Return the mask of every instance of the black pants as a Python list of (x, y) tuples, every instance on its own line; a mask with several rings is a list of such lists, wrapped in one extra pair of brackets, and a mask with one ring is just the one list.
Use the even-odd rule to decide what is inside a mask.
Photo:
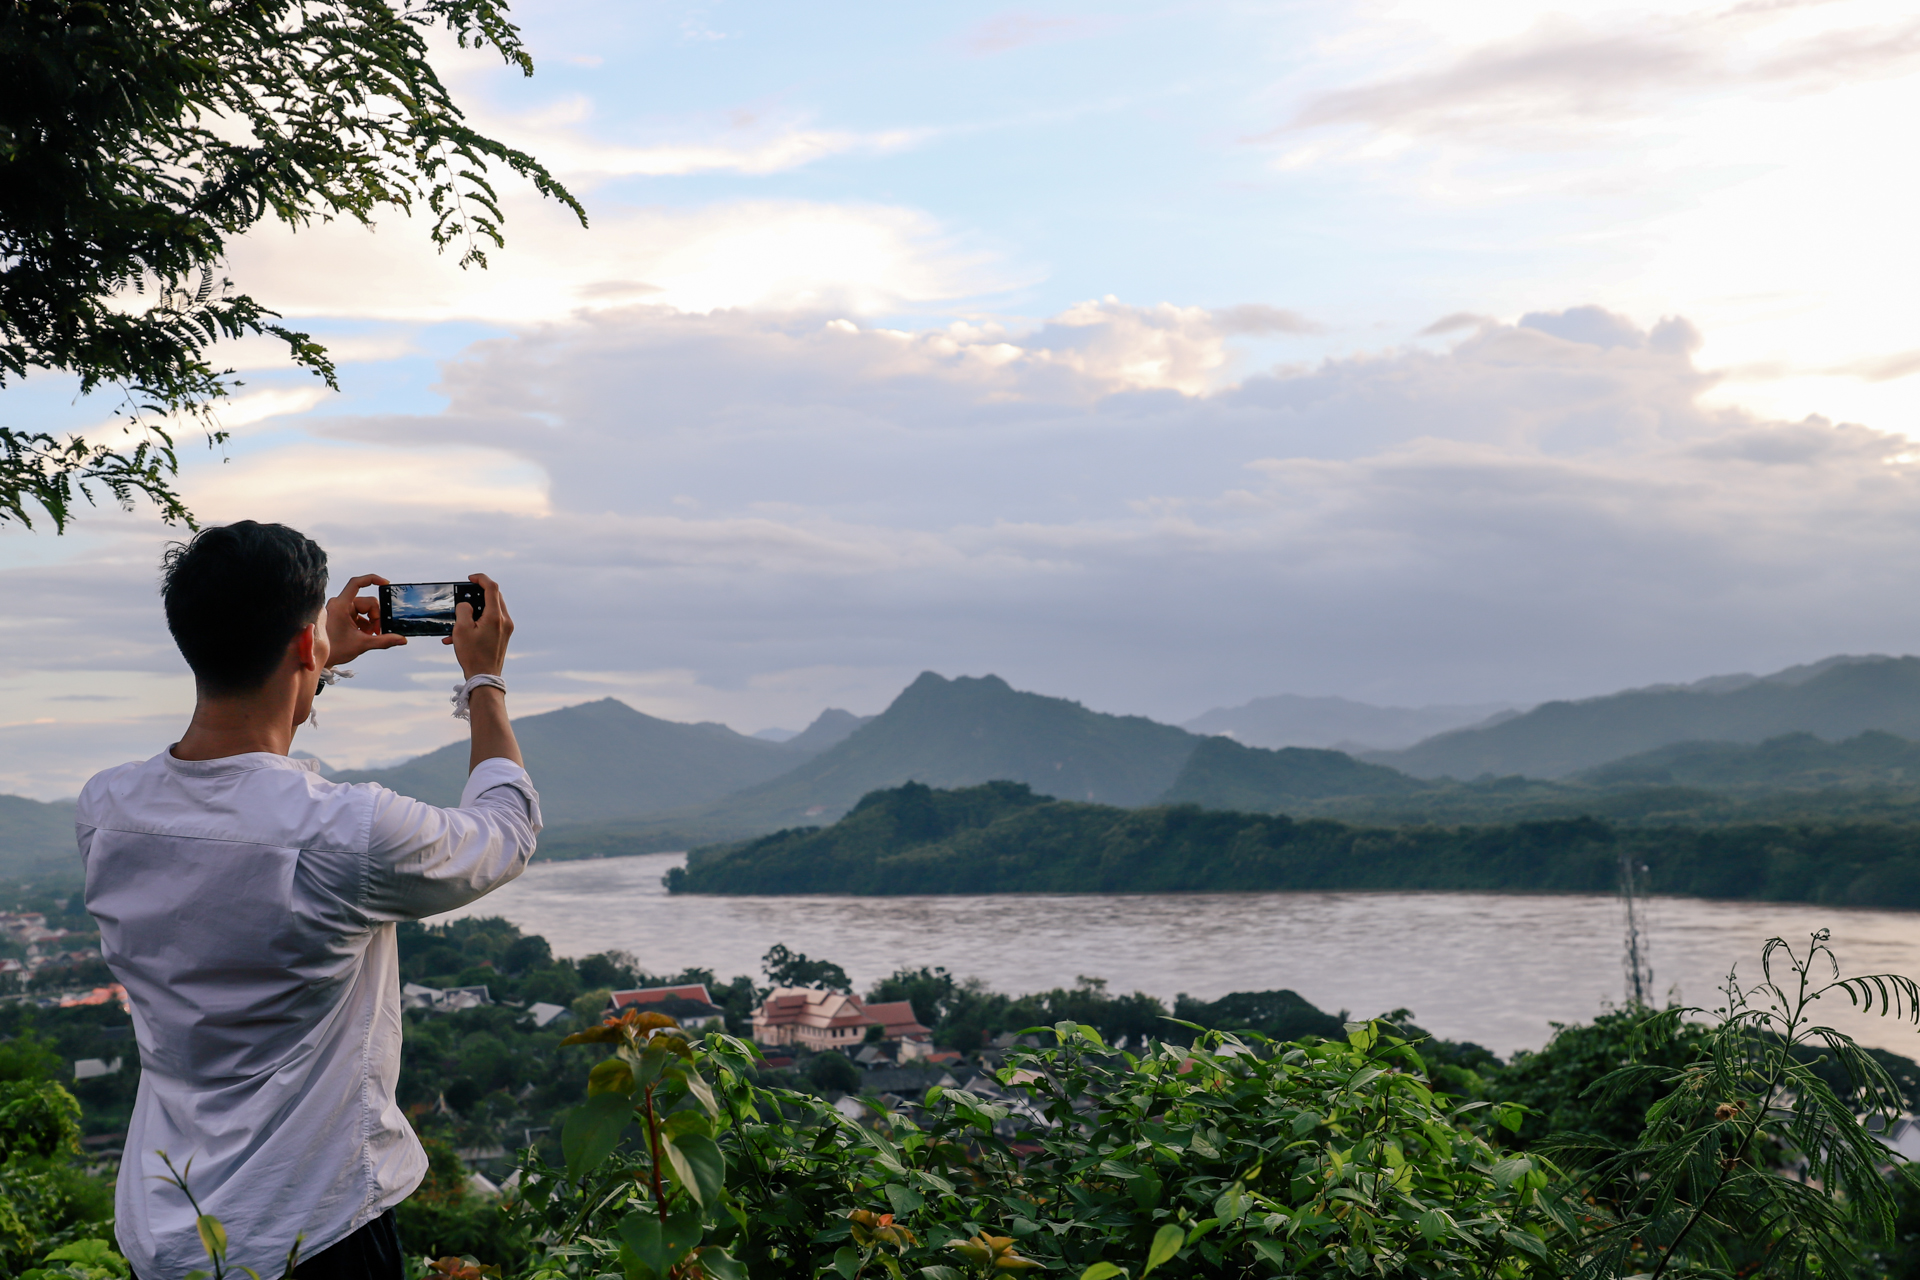
[(394, 1212), (390, 1209), (345, 1238), (311, 1257), (299, 1262), (293, 1274), (296, 1280), (403, 1280), (405, 1272)]
[(403, 1280), (405, 1269), (393, 1211), (389, 1210), (343, 1239), (310, 1257), (303, 1258), (292, 1272), (296, 1280)]

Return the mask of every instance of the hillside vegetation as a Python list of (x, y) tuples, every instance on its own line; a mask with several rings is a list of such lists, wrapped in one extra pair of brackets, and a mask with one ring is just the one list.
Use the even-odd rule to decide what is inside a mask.
[(1020, 784), (998, 783), (944, 792), (913, 784), (866, 796), (848, 817), (831, 827), (794, 829), (736, 844), (696, 850), (666, 881), (672, 893), (844, 893), (871, 895), (935, 893), (1406, 890), (1605, 893), (1613, 890), (1622, 849), (1649, 865), (1652, 892), (1692, 896), (1920, 908), (1920, 827), (1876, 823), (1740, 824), (1715, 828), (1623, 826), (1589, 818), (1471, 827), (1364, 827), (1318, 819), (1208, 811), (1189, 805), (1129, 809), (1044, 799)]
[(1005, 779), (1026, 784), (1045, 794), (1126, 806), (1153, 803), (1173, 782), (1199, 739), (1180, 729), (1137, 716), (1119, 716), (1091, 711), (1073, 701), (1014, 690), (997, 676), (946, 678), (926, 671), (883, 712), (839, 743), (781, 776), (685, 816), (690, 821), (727, 820), (767, 828), (808, 820), (831, 820), (849, 811), (867, 792), (912, 781), (946, 789)]
[[(513, 720), (514, 730), (540, 793), (544, 817), (553, 825), (628, 817), (713, 799), (788, 771), (803, 755), (789, 746), (748, 737), (717, 723), (682, 724), (648, 716), (613, 698)], [(445, 806), (457, 804), (468, 773), (469, 744), (461, 740), (392, 768), (341, 772), (333, 776), (344, 781), (374, 781), (429, 803)]]
[(1196, 734), (1228, 736), (1246, 745), (1271, 748), (1396, 749), (1411, 746), (1434, 735), (1479, 724), (1515, 713), (1508, 704), (1436, 705), (1414, 708), (1371, 705), (1340, 697), (1286, 694), (1257, 698), (1239, 706), (1214, 708), (1180, 726)]
[(80, 870), (74, 824), (75, 804), (70, 800), (45, 803), (18, 796), (0, 794), (0, 879), (33, 879), (53, 873), (77, 880)]
[(1166, 804), (1190, 803), (1213, 809), (1268, 811), (1284, 807), (1291, 802), (1350, 796), (1400, 796), (1432, 789), (1431, 785), (1384, 766), (1363, 763), (1340, 751), (1291, 747), (1274, 750), (1248, 747), (1223, 736), (1202, 739), (1191, 753), (1175, 782), (1159, 800)]
[(1538, 778), (1558, 778), (1682, 741), (1757, 743), (1783, 734), (1807, 732), (1832, 741), (1874, 730), (1920, 739), (1920, 657), (1835, 658), (1765, 677), (1721, 677), (1689, 687), (1636, 690), (1587, 700), (1549, 702), (1501, 723), (1439, 735), (1404, 751), (1371, 753), (1366, 758), (1423, 778), (1521, 775)]

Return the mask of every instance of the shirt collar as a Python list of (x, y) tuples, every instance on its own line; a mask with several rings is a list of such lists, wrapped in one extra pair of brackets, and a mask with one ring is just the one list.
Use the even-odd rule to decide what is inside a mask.
[(317, 773), (319, 761), (311, 759), (297, 759), (269, 752), (252, 752), (205, 760), (182, 760), (173, 756), (171, 744), (157, 756), (171, 771), (184, 776), (199, 777), (213, 777), (242, 773), (262, 769), (290, 769)]

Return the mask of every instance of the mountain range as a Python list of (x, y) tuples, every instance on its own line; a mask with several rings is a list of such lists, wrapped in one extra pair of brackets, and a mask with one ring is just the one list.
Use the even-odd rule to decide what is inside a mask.
[(1437, 734), (1465, 727), (1492, 723), (1519, 713), (1510, 704), (1436, 705), (1414, 708), (1376, 706), (1339, 697), (1286, 694), (1260, 698), (1233, 708), (1215, 708), (1181, 725), (1194, 734), (1229, 737), (1243, 745), (1276, 749), (1291, 747), (1338, 749), (1348, 751), (1406, 748)]
[[(998, 676), (948, 678), (924, 672), (876, 717), (829, 709), (804, 731), (778, 743), (711, 723), (684, 724), (651, 717), (609, 698), (514, 721), (548, 819), (541, 856), (567, 858), (678, 849), (836, 821), (868, 794), (912, 781), (946, 790), (1005, 780), (1061, 800), (1131, 808), (1163, 803), (1397, 825), (1553, 819), (1587, 814), (1628, 823), (1758, 821), (1823, 814), (1902, 822), (1920, 818), (1920, 657), (1841, 657), (1764, 676), (1736, 675), (1493, 714), (1399, 750), (1353, 754), (1321, 747), (1264, 747), (1247, 742), (1259, 722), (1242, 716), (1232, 738), (1090, 709), (1072, 701), (1014, 689)], [(71, 806), (0, 796), (0, 879), (71, 866)], [(327, 773), (344, 781), (375, 781), (435, 803), (455, 804), (466, 772), (468, 746), (459, 742), (389, 768)], [(1404, 726), (1412, 714), (1479, 714), (1485, 707), (1397, 709), (1267, 698), (1191, 721), (1277, 709), (1304, 735), (1310, 711), (1327, 733), (1375, 711)]]
[(1535, 778), (1561, 778), (1633, 755), (1688, 740), (1752, 744), (1799, 731), (1836, 741), (1874, 730), (1920, 740), (1920, 657), (1842, 656), (1764, 676), (1725, 676), (1687, 686), (1661, 686), (1584, 700), (1550, 702), (1498, 723), (1446, 732), (1402, 751), (1366, 753), (1365, 759), (1423, 778), (1520, 775)]

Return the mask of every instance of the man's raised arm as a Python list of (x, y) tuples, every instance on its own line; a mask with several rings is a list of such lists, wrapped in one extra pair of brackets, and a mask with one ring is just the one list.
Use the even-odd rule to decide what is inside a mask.
[[(475, 675), (501, 676), (513, 625), (497, 583), (485, 574), (473, 574), (469, 580), (483, 587), (484, 605), (481, 618), (476, 621), (469, 603), (457, 604), (454, 632), (442, 642), (451, 645), (470, 686)], [(470, 687), (468, 692), (471, 735), (470, 772), (486, 759), (504, 758), (525, 766), (507, 714), (504, 689), (484, 684)]]
[(442, 809), (387, 792), (373, 816), (373, 871), (367, 905), (379, 914), (397, 918), (419, 918), (460, 907), (519, 875), (532, 855), (541, 823), (537, 794), (527, 773), (508, 716), (504, 688), (475, 678), (501, 676), (513, 624), (497, 583), (482, 573), (469, 578), (484, 589), (484, 607), (477, 621), (469, 604), (458, 604), (451, 643), (462, 668), (471, 735), (469, 778), (457, 809)]

